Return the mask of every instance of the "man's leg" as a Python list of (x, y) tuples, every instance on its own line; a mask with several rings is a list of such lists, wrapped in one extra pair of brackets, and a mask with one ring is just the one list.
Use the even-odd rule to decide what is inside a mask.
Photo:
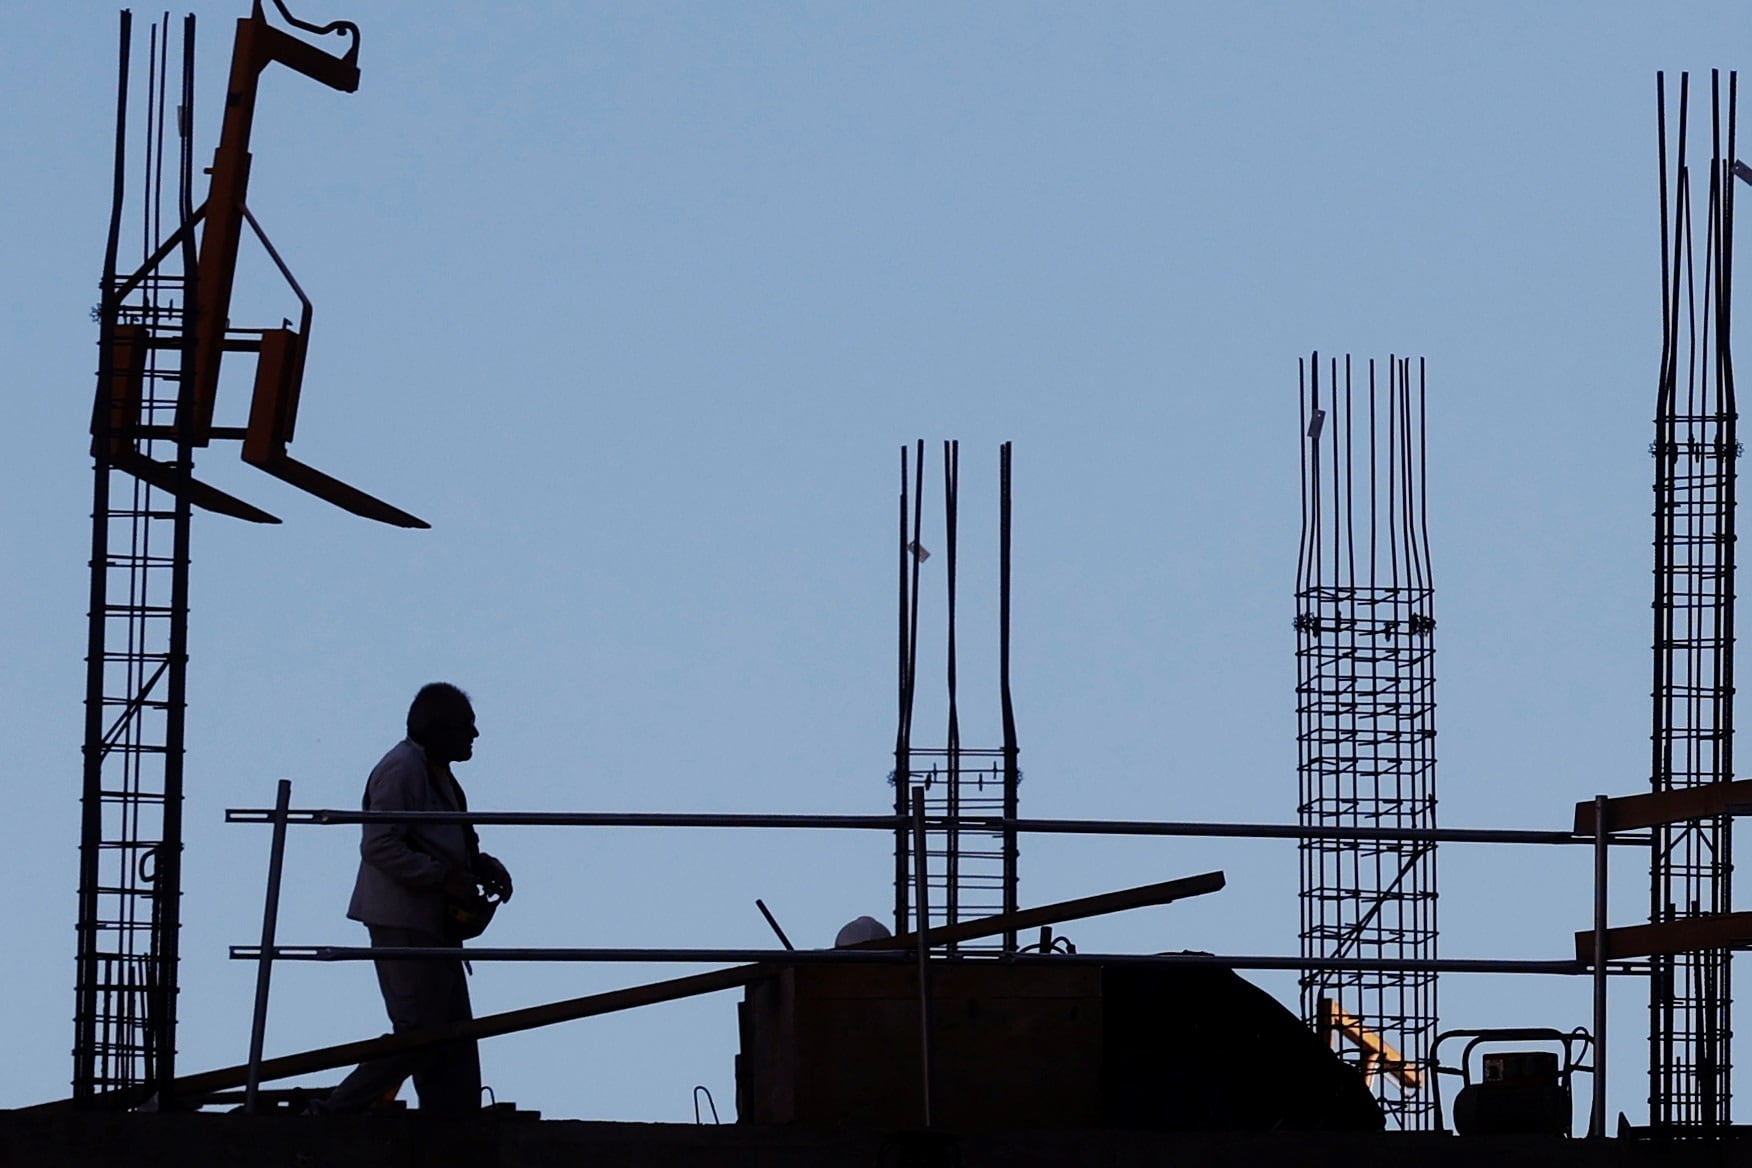
[[(481, 1079), (477, 1043), (471, 1039), (435, 1047), (427, 1061), (412, 1073), (422, 1111), (448, 1114), (478, 1111), (481, 1099)], [(443, 987), (444, 1022), (466, 1021), (472, 1018), (466, 974), (461, 960), (427, 962), (443, 972), (446, 983)], [(432, 990), (436, 998), (441, 988), (435, 984)]]
[[(462, 977), (460, 963), (427, 959), (378, 959), (374, 962), (381, 991), (394, 1033), (420, 1029), (452, 1020), (454, 989), (451, 982)], [(412, 1074), (418, 1087), (435, 1052), (427, 1050), (379, 1058), (360, 1065), (333, 1091), (320, 1110), (329, 1113), (360, 1111), (398, 1092), (403, 1082)], [(420, 947), (446, 945), (447, 941), (420, 931), (372, 926), (369, 930), (372, 947)], [(423, 1109), (432, 1107), (427, 1093), (423, 1089), (420, 1094)], [(478, 1107), (478, 1087), (474, 1098)]]

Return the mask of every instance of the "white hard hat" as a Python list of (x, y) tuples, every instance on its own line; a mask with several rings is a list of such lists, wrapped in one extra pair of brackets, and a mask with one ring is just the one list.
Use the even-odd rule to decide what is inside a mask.
[(834, 943), (835, 948), (847, 947), (870, 941), (891, 938), (892, 932), (880, 922), (869, 916), (865, 915), (850, 921), (839, 930)]

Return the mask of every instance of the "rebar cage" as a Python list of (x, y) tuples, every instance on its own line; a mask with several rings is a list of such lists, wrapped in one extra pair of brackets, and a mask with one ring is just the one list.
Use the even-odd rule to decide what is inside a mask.
[[(1665, 76), (1658, 75), (1663, 321), (1655, 439), (1654, 654), (1651, 786), (1656, 791), (1690, 788), (1733, 779), (1733, 675), (1736, 464), (1740, 451), (1730, 345), (1736, 78), (1712, 73), (1707, 190), (1694, 191), (1688, 153), (1696, 144), (1689, 121), (1690, 77), (1681, 73), (1671, 145)], [(1717, 949), (1653, 957), (1650, 984), (1650, 1124), (1658, 1127), (1727, 1125), (1731, 1119), (1731, 995), (1729, 950)], [(1724, 816), (1658, 827), (1651, 851), (1651, 922), (1730, 911), (1730, 821)], [(1701, 232), (1693, 206), (1704, 199)]]
[[(188, 594), (190, 503), (112, 465), (125, 426), (127, 447), (186, 475), (193, 450), (176, 433), (177, 404), (184, 387), (194, 252), (191, 210), (194, 17), (184, 19), (175, 62), (169, 16), (150, 26), (144, 84), (131, 89), (132, 23), (124, 11), (121, 25), (114, 192), (99, 307), (99, 385), (93, 417), (94, 488), (76, 974), (74, 1097), (81, 1100), (114, 1089), (151, 1091), (174, 1077)], [(114, 382), (138, 378), (139, 398), (124, 417), (115, 416)], [(130, 276), (117, 265), (137, 247), (141, 267)], [(180, 101), (170, 106), (166, 95), (180, 85)], [(130, 175), (129, 144), (138, 152)]]
[[(921, 439), (912, 450), (901, 449), (898, 568), (898, 712), (893, 783), (896, 815), (907, 817), (917, 797), (934, 825), (925, 833), (924, 898), (918, 897), (918, 872), (907, 828), (897, 829), (895, 844), (895, 932), (906, 932), (912, 924), (943, 925), (1016, 910), (1018, 844), (1014, 828), (989, 826), (993, 820), (1015, 820), (1021, 773), (1010, 682), (1011, 505), (1011, 445), (1000, 446), (999, 521), (999, 690), (1002, 745), (985, 749), (962, 746), (957, 690), (958, 672), (957, 627), (959, 524), (959, 442), (943, 443), (944, 525), (941, 544), (946, 595), (946, 725), (943, 746), (919, 747), (912, 742), (918, 659), (919, 593), (922, 565), (932, 555), (923, 542), (925, 445)], [(997, 942), (946, 947), (949, 951), (1015, 950), (1016, 935), (1007, 932)], [(917, 922), (921, 902), (927, 919)]]
[[(1302, 526), (1296, 598), (1299, 819), (1307, 827), (1433, 828), (1435, 824), (1434, 603), (1424, 507), (1424, 368), (1405, 359), (1389, 359), (1384, 386), (1371, 359), (1365, 385), (1358, 385), (1350, 358), (1328, 360), (1324, 393), (1317, 353), (1301, 366)], [(1310, 838), (1300, 844), (1301, 955), (1309, 959), (1363, 957), (1418, 962), (1436, 957), (1436, 861), (1434, 841)], [(1313, 970), (1300, 979), (1303, 1016), (1363, 1071), (1391, 1123), (1405, 1130), (1428, 1128), (1433, 1121), (1434, 1091), (1428, 1060), (1437, 1020), (1435, 972), (1420, 969)]]

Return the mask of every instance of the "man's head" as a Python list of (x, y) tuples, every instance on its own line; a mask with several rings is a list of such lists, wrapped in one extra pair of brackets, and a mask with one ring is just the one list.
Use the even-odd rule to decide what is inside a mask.
[(413, 699), (407, 714), (407, 737), (424, 748), (429, 758), (440, 763), (468, 760), (472, 755), (474, 738), (478, 737), (474, 712), (468, 696), (457, 687), (448, 683), (436, 682), (424, 686)]

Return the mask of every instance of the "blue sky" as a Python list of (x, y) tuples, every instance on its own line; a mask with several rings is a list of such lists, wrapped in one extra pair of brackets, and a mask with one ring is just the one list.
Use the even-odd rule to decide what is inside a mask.
[[(229, 1065), (245, 1054), (252, 970), (224, 956), (257, 931), (267, 833), (221, 823), (224, 807), (264, 805), (287, 776), (298, 804), (351, 806), (419, 683), (445, 677), (475, 694), (484, 736), (463, 777), (478, 808), (873, 812), (887, 805), (893, 731), (893, 500), (898, 446), (918, 436), (962, 440), (962, 740), (995, 743), (996, 445), (1016, 442), (1016, 691), (1029, 815), (1289, 821), (1296, 801), (1292, 582), (1297, 538), (1296, 359), (1308, 351), (1428, 357), (1430, 543), (1437, 587), (1441, 821), (1448, 826), (1566, 826), (1575, 800), (1647, 784), (1652, 389), (1660, 349), (1654, 71), (1747, 65), (1752, 21), (1743, 4), (392, 4), (300, 9), (362, 25), (361, 90), (342, 96), (281, 71), (262, 85), (250, 202), (317, 305), (296, 455), (432, 520), (431, 532), (390, 531), (323, 507), (215, 452), (206, 473), (287, 520), (268, 530), (202, 515), (195, 529), (181, 1066)], [(87, 437), (113, 108), (114, 9), (82, 0), (8, 12), (0, 319), (15, 433), (3, 525), (11, 725), (2, 867), (15, 900), (0, 976), (15, 1006), (0, 1021), (0, 1106), (61, 1095), (68, 1083), (89, 492)], [(799, 943), (826, 943), (844, 920), (889, 904), (887, 848), (879, 837), (539, 830), (487, 832), (520, 884), (493, 931), (498, 944), (766, 945), (760, 895)], [(1024, 904), (1224, 867), (1223, 894), (1067, 929), (1083, 950), (1294, 953), (1296, 864), (1285, 844), (1036, 839), (1021, 857)], [(491, 1042), (483, 1059), (497, 1094), (557, 1116), (687, 1120), (696, 1082), (731, 1100), (734, 1007), (722, 996)], [(1587, 854), (1451, 847), (1440, 853), (1444, 955), (1562, 957), (1589, 916)], [(367, 966), (287, 967), (277, 974), (269, 1052), (378, 1033), (382, 1010)], [(293, 834), (281, 935), (287, 943), (350, 943), (351, 831), (312, 827)], [(1451, 976), (1442, 983), (1443, 1026), (1588, 1024), (1585, 983)], [(628, 984), (669, 970), (479, 968), (472, 987), (482, 1012)], [(1643, 990), (1615, 988), (1612, 1106), (1641, 1122)], [(197, 136), (209, 155), (237, 3), (201, 3)], [(1642, 858), (1615, 866), (1615, 922), (1647, 914)], [(917, 739), (941, 730), (934, 665), (921, 688)], [(935, 662), (939, 575), (927, 564), (926, 662)], [(246, 270), (248, 303), (286, 311)]]

